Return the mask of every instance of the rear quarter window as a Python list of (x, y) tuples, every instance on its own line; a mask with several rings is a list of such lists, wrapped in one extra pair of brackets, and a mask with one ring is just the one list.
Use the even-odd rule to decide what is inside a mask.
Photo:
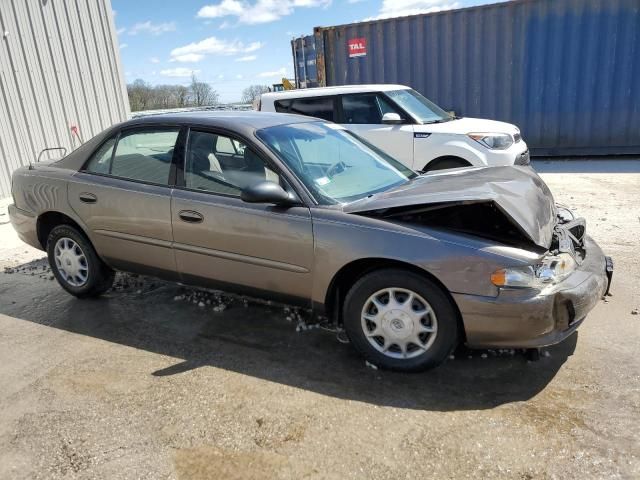
[(325, 96), (323, 97), (302, 98), (286, 100), (279, 100), (274, 103), (276, 111), (280, 113), (290, 113), (320, 118), (331, 122), (335, 121), (335, 97), (331, 96)]
[(103, 174), (109, 174), (111, 160), (116, 138), (112, 137), (102, 144), (94, 153), (86, 165), (85, 170), (89, 172)]

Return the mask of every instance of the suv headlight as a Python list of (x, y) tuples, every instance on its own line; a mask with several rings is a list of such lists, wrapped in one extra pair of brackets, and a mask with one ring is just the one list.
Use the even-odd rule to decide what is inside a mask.
[(513, 267), (497, 270), (491, 276), (491, 280), (493, 284), (499, 287), (514, 288), (541, 288), (547, 285), (551, 285), (559, 283), (574, 271), (577, 265), (573, 257), (570, 254), (562, 253), (554, 256), (547, 256), (540, 264), (533, 266)]
[(500, 133), (469, 133), (468, 136), (472, 139), (476, 141), (481, 144), (487, 148), (495, 150), (503, 150), (507, 149), (512, 146), (514, 142), (513, 138), (510, 134)]

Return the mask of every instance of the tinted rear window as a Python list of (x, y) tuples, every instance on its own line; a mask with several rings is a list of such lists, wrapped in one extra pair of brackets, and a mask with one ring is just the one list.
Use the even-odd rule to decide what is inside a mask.
[(291, 113), (320, 118), (329, 121), (335, 121), (335, 114), (334, 110), (335, 101), (335, 97), (316, 97), (314, 98), (301, 98), (297, 99), (276, 101), (274, 105), (277, 112), (282, 113)]

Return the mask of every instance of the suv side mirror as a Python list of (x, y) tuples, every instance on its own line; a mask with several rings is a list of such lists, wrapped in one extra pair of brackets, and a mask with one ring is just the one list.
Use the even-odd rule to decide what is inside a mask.
[(386, 112), (382, 117), (382, 123), (385, 124), (400, 124), (404, 122), (404, 121), (401, 116), (397, 113), (391, 112)]
[(243, 189), (240, 196), (241, 200), (248, 203), (267, 203), (282, 206), (291, 206), (298, 202), (278, 184), (270, 181), (261, 181)]

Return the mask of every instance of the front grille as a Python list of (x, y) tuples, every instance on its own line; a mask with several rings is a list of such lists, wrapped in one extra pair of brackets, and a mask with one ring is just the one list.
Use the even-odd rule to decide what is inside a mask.
[(513, 137), (514, 137), (514, 142), (517, 143), (521, 141), (522, 139), (521, 134), (519, 133), (515, 133)]

